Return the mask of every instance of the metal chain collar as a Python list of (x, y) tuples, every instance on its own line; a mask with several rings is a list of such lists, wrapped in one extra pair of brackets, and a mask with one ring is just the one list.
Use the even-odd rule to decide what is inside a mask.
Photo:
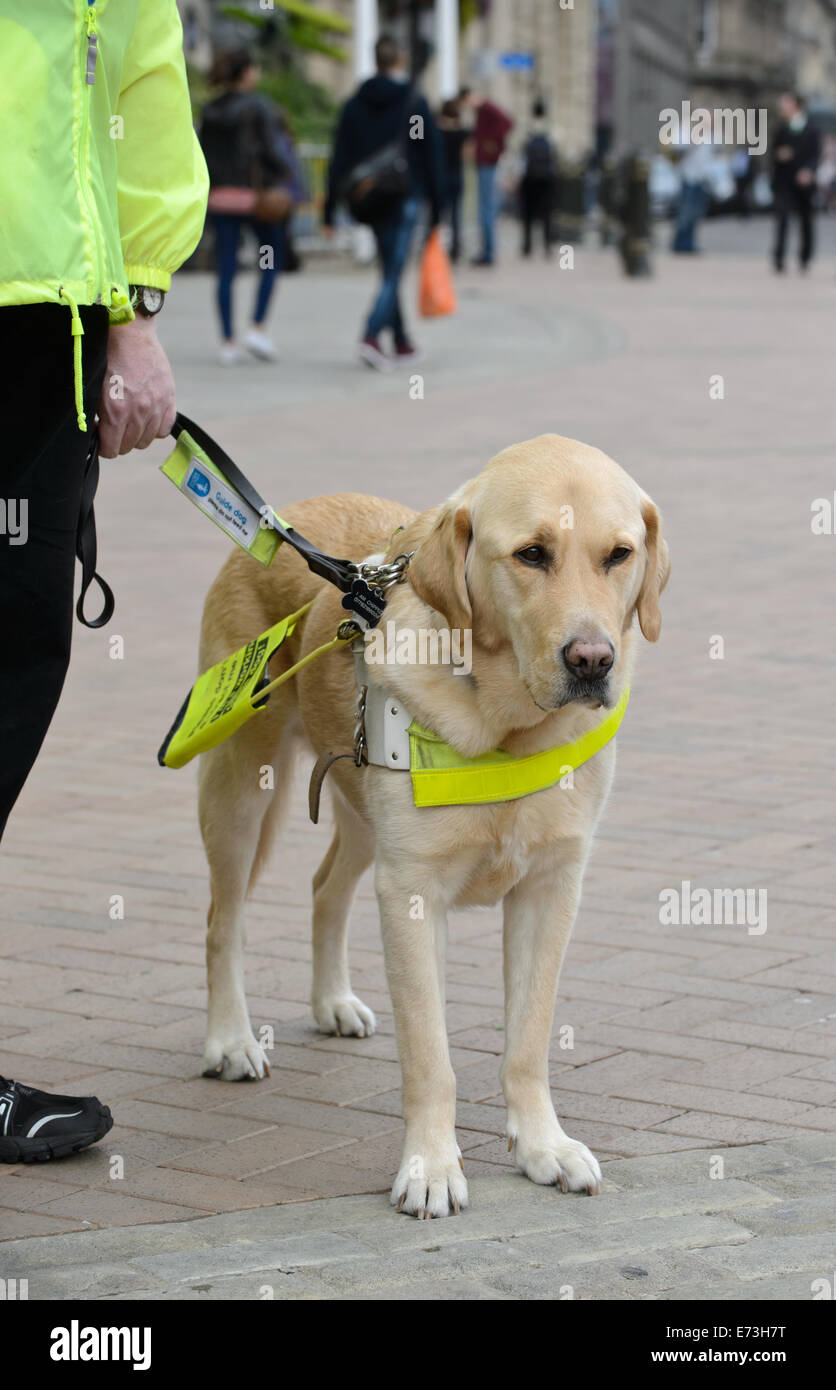
[(385, 592), (394, 585), (405, 581), (408, 565), (416, 552), (400, 553), (391, 561), (378, 564), (363, 562), (352, 566), (357, 575), (365, 580), (368, 584)]

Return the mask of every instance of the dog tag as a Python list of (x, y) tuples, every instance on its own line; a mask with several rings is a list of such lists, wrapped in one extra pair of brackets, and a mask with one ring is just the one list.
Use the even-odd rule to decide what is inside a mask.
[(373, 628), (377, 625), (385, 610), (386, 604), (385, 596), (378, 591), (371, 588), (365, 580), (358, 577), (353, 580), (350, 592), (342, 600), (342, 606), (348, 610), (356, 613), (365, 620), (369, 627)]

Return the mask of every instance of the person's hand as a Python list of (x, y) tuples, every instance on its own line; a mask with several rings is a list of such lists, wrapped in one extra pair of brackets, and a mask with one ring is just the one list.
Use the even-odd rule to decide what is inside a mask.
[(108, 339), (108, 362), (99, 408), (99, 450), (102, 457), (112, 458), (149, 445), (157, 438), (164, 437), (170, 432), (176, 413), (174, 380), (167, 357), (157, 338), (155, 320), (138, 314), (130, 324), (110, 327)]
[(791, 159), (793, 155), (793, 150), (791, 145), (780, 145), (775, 151), (775, 157), (777, 161), (785, 162)]
[(800, 168), (796, 174), (796, 183), (802, 187), (808, 187), (813, 183), (814, 179), (813, 171), (808, 168)]

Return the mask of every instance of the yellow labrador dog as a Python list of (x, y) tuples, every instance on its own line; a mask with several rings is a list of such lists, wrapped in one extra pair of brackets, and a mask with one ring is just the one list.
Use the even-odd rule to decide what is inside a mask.
[[(520, 756), (569, 742), (598, 723), (630, 681), (638, 623), (646, 639), (656, 642), (660, 629), (659, 597), (670, 570), (657, 507), (616, 463), (596, 449), (558, 435), (545, 435), (505, 449), (442, 505), (420, 515), (388, 501), (352, 494), (313, 499), (281, 510), (285, 520), (327, 553), (362, 560), (374, 553), (415, 552), (405, 582), (390, 589), (384, 621), (404, 630), (460, 629), (472, 633), (472, 672), (464, 677), (447, 665), (367, 664), (367, 681), (382, 684), (418, 721), (467, 757), (498, 748)], [(330, 775), (335, 821), (334, 837), (313, 882), (313, 1014), (322, 1032), (364, 1036), (374, 1032), (375, 1016), (351, 990), (347, 950), (348, 916), (358, 879), (374, 858), (384, 951), (403, 1077), (404, 1151), (391, 1196), (398, 1209), (417, 1216), (442, 1217), (467, 1205), (467, 1188), (455, 1135), (455, 1082), (446, 1037), (444, 972), (447, 913), (453, 908), (504, 903), (505, 1050), (500, 1072), (517, 1164), (534, 1182), (594, 1193), (601, 1179), (598, 1162), (584, 1144), (566, 1136), (555, 1114), (549, 1087), (548, 1051), (559, 972), (579, 903), (585, 860), (613, 776), (615, 747), (612, 741), (574, 773), (573, 782), (500, 803), (415, 808), (409, 775), (386, 767), (336, 762)], [(357, 690), (352, 658), (344, 649), (312, 663), (272, 695), (265, 710), (199, 761), (200, 823), (212, 877), (207, 944), (209, 1000), (204, 1072), (231, 1080), (264, 1076), (268, 1062), (251, 1029), (244, 989), (244, 899), (271, 846), (287, 786), (291, 748), (301, 737), (314, 752), (352, 748)], [(271, 662), (271, 677), (332, 636), (345, 616), (337, 590), (309, 572), (301, 558), (285, 545), (268, 571), (235, 550), (207, 595), (200, 654), (203, 670), (312, 598), (314, 605)], [(269, 795), (258, 786), (262, 766), (274, 766), (276, 791)], [(423, 919), (409, 908), (420, 899)]]

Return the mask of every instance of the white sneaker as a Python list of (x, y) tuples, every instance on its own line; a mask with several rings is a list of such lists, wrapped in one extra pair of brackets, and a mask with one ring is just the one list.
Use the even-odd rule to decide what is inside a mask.
[(219, 358), (221, 364), (227, 366), (240, 364), (246, 360), (246, 355), (237, 343), (224, 343), (220, 349)]
[(369, 366), (381, 372), (388, 372), (393, 370), (394, 364), (391, 358), (384, 353), (375, 338), (367, 337), (360, 341), (357, 350), (359, 358)]
[(252, 327), (247, 333), (244, 340), (245, 346), (253, 355), (262, 360), (272, 361), (277, 359), (278, 354), (275, 346), (270, 338), (256, 327)]

